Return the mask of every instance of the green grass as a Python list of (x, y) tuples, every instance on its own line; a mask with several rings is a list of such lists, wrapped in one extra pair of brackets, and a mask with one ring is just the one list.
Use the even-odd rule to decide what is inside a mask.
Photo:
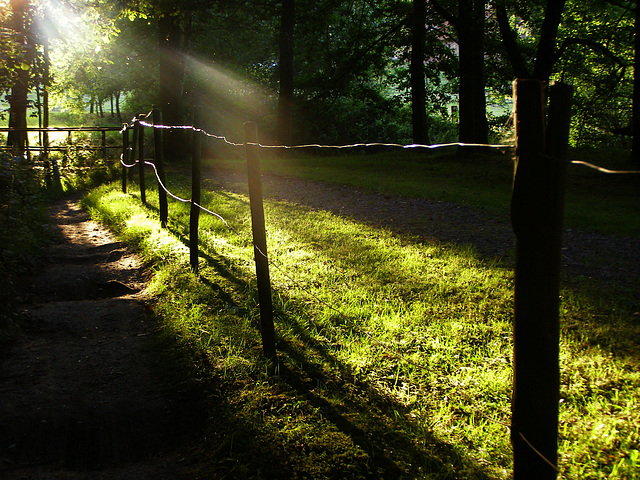
[[(149, 292), (154, 297), (154, 310), (163, 320), (163, 330), (194, 368), (194, 378), (208, 391), (211, 422), (192, 452), (198, 474), (235, 478), (294, 478), (327, 479), (350, 478), (505, 479), (510, 477), (511, 459), (508, 424), (510, 420), (513, 272), (466, 249), (445, 245), (430, 245), (325, 212), (279, 202), (265, 202), (280, 365), (278, 375), (271, 375), (262, 354), (247, 197), (233, 193), (205, 192), (202, 204), (225, 217), (240, 235), (230, 232), (218, 219), (202, 214), (200, 235), (201, 243), (200, 276), (190, 273), (187, 249), (188, 205), (171, 201), (169, 229), (159, 228), (156, 195), (148, 191), (149, 207), (142, 206), (135, 188), (128, 194), (119, 193), (119, 183), (96, 189), (83, 201), (92, 214), (115, 230), (154, 265), (155, 273)], [(640, 374), (640, 304), (636, 298), (577, 280), (562, 292), (560, 468), (564, 478), (633, 478), (640, 467)], [(393, 193), (408, 194), (421, 167), (433, 179), (436, 162), (405, 160), (414, 170), (389, 175)], [(299, 175), (321, 179), (339, 167), (341, 158), (299, 160)], [(168, 185), (178, 195), (189, 197), (187, 180), (172, 174)], [(389, 159), (372, 158), (358, 173), (380, 170)], [(456, 165), (481, 175), (483, 169), (469, 162)], [(334, 181), (362, 181), (361, 176), (347, 173)], [(279, 173), (281, 162), (272, 158), (265, 168)], [(464, 191), (446, 187), (448, 200)], [(442, 172), (452, 169), (450, 162), (440, 160)], [(487, 175), (486, 186), (499, 184)]]

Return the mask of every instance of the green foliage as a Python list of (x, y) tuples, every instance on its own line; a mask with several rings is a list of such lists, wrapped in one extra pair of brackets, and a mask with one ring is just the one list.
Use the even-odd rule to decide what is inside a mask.
[[(177, 7), (164, 2), (122, 2), (119, 10), (111, 11), (106, 3), (97, 3), (84, 12), (98, 28), (92, 42), (68, 42), (54, 63), (59, 100), (85, 109), (87, 101), (102, 102), (114, 95), (121, 95), (125, 117), (147, 110), (158, 101), (157, 20), (172, 15), (190, 40), (183, 99), (187, 117), (193, 104), (204, 104), (211, 130), (222, 135), (236, 135), (246, 120), (258, 121), (266, 134), (273, 134), (277, 106), (279, 5), (235, 0), (231, 2), (186, 2)], [(410, 54), (410, 2), (343, 2), (298, 0), (296, 10), (295, 53), (296, 142), (407, 141), (410, 137), (410, 91), (408, 65)], [(576, 88), (572, 144), (576, 146), (610, 144), (627, 148), (629, 139), (610, 133), (629, 124), (631, 105), (633, 5), (613, 5), (605, 0), (587, 2), (567, 1), (556, 47), (558, 58), (551, 78), (573, 83)], [(457, 127), (450, 123), (449, 107), (457, 102), (458, 79), (457, 34), (451, 19), (459, 14), (457, 1), (443, 1), (428, 10), (426, 64), (428, 110), (434, 142), (451, 140)], [(487, 10), (485, 42), (487, 94), (498, 101), (498, 109), (490, 108), (490, 122), (494, 120), (493, 135), (499, 136), (514, 73), (506, 56), (493, 8)], [(506, 7), (526, 67), (532, 71), (547, 2), (529, 2), (494, 2)]]
[(72, 138), (67, 137), (56, 145), (67, 147), (64, 152), (52, 152), (52, 157), (56, 162), (59, 168), (63, 191), (78, 191), (97, 186), (116, 178), (120, 172), (119, 163), (113, 157), (103, 158), (102, 150), (87, 150), (82, 147), (93, 145), (98, 145), (100, 141), (100, 132), (76, 132)]
[(556, 78), (560, 78), (575, 86), (575, 98), (573, 119), (572, 142), (575, 146), (612, 146), (629, 148), (629, 139), (622, 136), (613, 136), (612, 131), (630, 126), (633, 85), (633, 62), (634, 14), (632, 6), (615, 5), (605, 1), (569, 2), (560, 31), (566, 41), (577, 39), (582, 41), (574, 44), (569, 43), (558, 63)]

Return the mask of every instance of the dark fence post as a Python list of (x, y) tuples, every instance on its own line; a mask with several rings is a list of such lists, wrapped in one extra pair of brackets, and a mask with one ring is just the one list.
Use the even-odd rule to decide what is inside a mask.
[(45, 186), (48, 191), (51, 187), (51, 167), (50, 162), (48, 158), (45, 158), (43, 162), (44, 172)]
[(255, 122), (248, 122), (244, 124), (245, 142), (245, 149), (247, 157), (248, 180), (254, 251), (257, 279), (263, 349), (265, 356), (273, 361), (275, 366), (277, 361), (275, 341), (269, 268), (267, 253), (265, 221), (264, 214), (260, 167), (257, 142), (257, 128)]
[[(549, 155), (564, 155), (568, 138), (570, 111), (571, 88), (561, 84), (551, 89), (549, 128), (545, 128), (545, 103), (544, 83), (534, 80), (515, 80), (514, 89), (516, 137), (516, 163), (511, 208), (512, 222), (516, 238), (514, 342), (514, 369), (511, 437), (514, 454), (514, 480), (544, 480), (557, 478), (557, 447), (559, 384), (559, 313), (560, 259), (562, 228), (564, 166), (561, 159)], [(550, 138), (544, 139), (547, 131)]]
[(127, 173), (129, 162), (129, 132), (127, 124), (123, 124), (122, 143), (122, 176), (121, 180), (122, 184), (122, 192), (125, 193), (127, 192)]
[(190, 264), (194, 273), (198, 274), (198, 255), (199, 251), (198, 242), (198, 229), (200, 209), (197, 205), (201, 203), (201, 145), (202, 133), (195, 130), (202, 128), (202, 106), (195, 106), (194, 113), (192, 139), (192, 186), (190, 218)]
[[(137, 133), (138, 153), (138, 160), (139, 182), (141, 201), (142, 203), (146, 204), (146, 189), (144, 165), (144, 127), (137, 118), (133, 127)], [(134, 132), (134, 137), (136, 136)]]
[[(45, 179), (47, 190), (51, 185), (51, 171), (49, 155), (49, 140), (48, 129), (49, 125), (48, 112), (48, 105), (43, 119), (43, 126), (44, 128), (42, 138), (42, 153), (41, 157), (43, 160), (45, 171)], [(44, 100), (47, 102), (49, 100)]]
[(54, 188), (58, 190), (58, 191), (62, 191), (62, 185), (61, 180), (60, 171), (57, 160), (54, 155), (51, 158), (52, 173), (53, 173)]
[(107, 156), (106, 139), (106, 130), (101, 131), (101, 143), (103, 159), (106, 165)]
[[(164, 170), (163, 153), (163, 140), (162, 129), (157, 127), (162, 125), (162, 115), (160, 110), (154, 107), (152, 111), (152, 117), (154, 128), (154, 164), (155, 164), (158, 176), (162, 185), (166, 185)], [(166, 227), (168, 219), (168, 209), (167, 196), (164, 188), (160, 185), (158, 185), (160, 219), (162, 227)]]

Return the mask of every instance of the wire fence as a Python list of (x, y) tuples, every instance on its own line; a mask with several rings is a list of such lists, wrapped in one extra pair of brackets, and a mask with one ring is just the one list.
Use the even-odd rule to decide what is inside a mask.
[[(407, 150), (412, 149), (427, 149), (431, 150), (454, 147), (461, 148), (475, 148), (498, 149), (517, 153), (515, 145), (507, 144), (484, 144), (456, 142), (452, 143), (426, 145), (422, 144), (404, 144), (375, 142), (369, 143), (356, 143), (340, 145), (320, 144), (278, 145), (268, 145), (256, 142), (249, 142), (239, 143), (233, 142), (223, 135), (217, 135), (191, 125), (176, 126), (153, 124), (143, 120), (151, 115), (147, 114), (134, 119), (130, 124), (125, 125), (121, 131), (123, 133), (137, 124), (157, 130), (190, 130), (195, 133), (219, 140), (232, 147), (241, 147), (252, 146), (261, 149), (345, 149), (379, 147), (384, 147)], [(253, 245), (255, 252), (265, 258), (271, 266), (277, 270), (293, 285), (302, 291), (317, 303), (339, 315), (343, 319), (348, 319), (347, 315), (340, 309), (319, 297), (311, 288), (298, 281), (278, 262), (271, 258), (257, 245), (253, 239), (241, 234), (230, 222), (221, 215), (209, 209), (190, 199), (182, 198), (170, 191), (162, 180), (154, 163), (145, 160), (144, 164), (151, 166), (154, 171), (159, 187), (168, 195), (179, 202), (190, 203), (200, 210), (217, 218), (224, 224), (227, 229), (249, 244)], [(519, 430), (514, 432), (513, 426), (490, 416), (480, 414), (484, 419), (507, 428), (524, 442), (545, 464), (553, 469), (556, 473), (560, 473), (559, 467), (546, 456)], [(427, 365), (415, 361), (385, 342), (379, 340), (369, 332), (365, 330), (364, 335), (373, 343), (382, 349), (388, 356), (420, 369), (428, 369)], [(581, 160), (559, 160), (562, 163), (584, 167), (606, 175), (635, 175), (640, 174), (640, 170), (614, 170), (606, 168)], [(120, 161), (124, 167), (131, 168), (138, 165), (139, 161), (129, 164), (124, 163), (124, 151)], [(335, 331), (332, 335), (339, 339), (341, 332)], [(557, 157), (546, 156), (556, 161)]]
[[(139, 119), (139, 124), (145, 127), (166, 130), (190, 130), (195, 133), (199, 133), (211, 138), (223, 141), (226, 145), (234, 147), (243, 147), (247, 145), (251, 145), (266, 149), (300, 150), (305, 149), (347, 149), (377, 147), (385, 147), (405, 150), (418, 149), (432, 150), (456, 147), (469, 148), (475, 148), (498, 149), (515, 151), (516, 147), (512, 144), (488, 144), (455, 142), (436, 144), (408, 144), (376, 142), (341, 144), (307, 144), (285, 145), (264, 144), (251, 142), (239, 143), (230, 141), (226, 136), (210, 133), (203, 129), (188, 125), (173, 126), (169, 125), (156, 125)], [(625, 175), (640, 175), (640, 170), (613, 170), (588, 162), (580, 160), (560, 160), (568, 164), (579, 165), (604, 174)], [(132, 128), (135, 122), (133, 121), (122, 128), (120, 134), (128, 128)]]

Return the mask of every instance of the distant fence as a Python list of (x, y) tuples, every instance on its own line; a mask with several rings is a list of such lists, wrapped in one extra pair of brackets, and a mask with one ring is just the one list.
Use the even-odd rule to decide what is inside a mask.
[[(57, 188), (61, 188), (60, 170), (57, 160), (49, 157), (49, 152), (62, 152), (66, 155), (80, 151), (100, 151), (105, 162), (108, 157), (108, 149), (121, 150), (121, 145), (107, 145), (107, 132), (119, 132), (121, 127), (49, 127), (45, 128), (37, 127), (23, 129), (2, 127), (0, 133), (27, 132), (27, 144), (20, 147), (12, 145), (0, 145), (0, 151), (16, 152), (18, 149), (20, 154), (31, 160), (32, 154), (36, 154), (44, 167), (47, 186), (52, 184)], [(99, 144), (83, 144), (73, 142), (73, 132), (101, 133)], [(67, 144), (50, 144), (49, 133), (61, 133), (67, 132)], [(38, 145), (29, 145), (29, 133), (38, 133)]]
[[(33, 151), (45, 157), (52, 151), (66, 151), (72, 148), (78, 150), (97, 151), (101, 151), (105, 160), (107, 156), (108, 149), (119, 149), (119, 145), (107, 145), (106, 136), (107, 132), (119, 132), (122, 127), (49, 127), (45, 128), (37, 127), (20, 129), (4, 127), (0, 127), (0, 133), (22, 132), (33, 133), (39, 133), (39, 138), (38, 145), (32, 145), (28, 143), (24, 149), (24, 153), (29, 157)], [(72, 144), (74, 132), (98, 132), (102, 135), (99, 145), (87, 144)], [(48, 133), (58, 133), (67, 131), (68, 145), (53, 145), (49, 144)], [(12, 150), (14, 146), (0, 145), (0, 150)]]

